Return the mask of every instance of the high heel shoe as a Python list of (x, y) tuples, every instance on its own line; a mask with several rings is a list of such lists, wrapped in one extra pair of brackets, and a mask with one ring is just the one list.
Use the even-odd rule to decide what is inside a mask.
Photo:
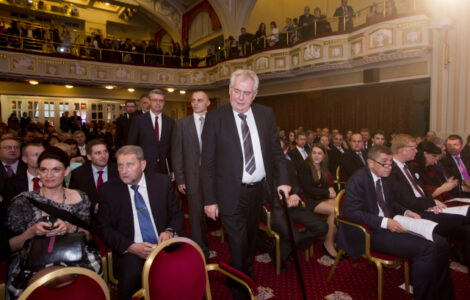
[(322, 244), (322, 248), (325, 254), (331, 258), (331, 259), (335, 260), (336, 258), (336, 256), (331, 255), (327, 249), (326, 248), (324, 244)]

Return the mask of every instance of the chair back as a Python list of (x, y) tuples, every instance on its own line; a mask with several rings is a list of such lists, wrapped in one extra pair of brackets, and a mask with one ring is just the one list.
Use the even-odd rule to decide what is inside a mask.
[(207, 290), (208, 298), (210, 298), (210, 294), (207, 271), (206, 271), (204, 254), (197, 244), (188, 238), (179, 237), (167, 240), (159, 244), (148, 257), (143, 268), (142, 277), (143, 294), (145, 299), (185, 300), (202, 299)]
[[(98, 274), (91, 270), (79, 267), (67, 267), (52, 271), (39, 278), (27, 287), (19, 297), (18, 300), (41, 300), (45, 299), (64, 300), (110, 300), (110, 295), (107, 284), (105, 282)], [(48, 287), (44, 285), (51, 280), (68, 275), (78, 275), (71, 283), (57, 287)]]
[(345, 189), (341, 189), (343, 190), (339, 191), (335, 199), (334, 217), (336, 223), (336, 220), (338, 217), (341, 211), (344, 200)]

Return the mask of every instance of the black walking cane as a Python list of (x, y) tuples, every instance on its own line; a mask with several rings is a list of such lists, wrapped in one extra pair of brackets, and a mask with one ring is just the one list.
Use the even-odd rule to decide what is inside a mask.
[(296, 270), (300, 285), (303, 297), (304, 300), (307, 300), (305, 288), (302, 274), (301, 270), (298, 256), (296, 243), (295, 243), (293, 230), (290, 216), (288, 210), (287, 199), (285, 193), (281, 189), (280, 194), (281, 194), (282, 206), (283, 207), (289, 229), (289, 236), (294, 257)]

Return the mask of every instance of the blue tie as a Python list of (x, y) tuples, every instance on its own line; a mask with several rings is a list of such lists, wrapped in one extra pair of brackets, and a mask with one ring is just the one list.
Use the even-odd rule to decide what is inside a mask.
[(132, 185), (131, 188), (135, 191), (134, 200), (136, 209), (140, 228), (142, 236), (144, 242), (148, 242), (154, 244), (158, 244), (158, 239), (154, 230), (149, 212), (142, 196), (138, 191), (139, 185)]

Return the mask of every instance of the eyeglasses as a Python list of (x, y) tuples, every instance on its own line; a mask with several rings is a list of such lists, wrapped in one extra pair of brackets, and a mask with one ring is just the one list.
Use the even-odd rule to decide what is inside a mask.
[(385, 168), (387, 168), (385, 167), (391, 168), (393, 164), (391, 163), (383, 163), (379, 162), (374, 159), (370, 159), (375, 162), (381, 166)]
[(17, 150), (20, 148), (17, 146), (6, 146), (2, 147), (4, 150)]

